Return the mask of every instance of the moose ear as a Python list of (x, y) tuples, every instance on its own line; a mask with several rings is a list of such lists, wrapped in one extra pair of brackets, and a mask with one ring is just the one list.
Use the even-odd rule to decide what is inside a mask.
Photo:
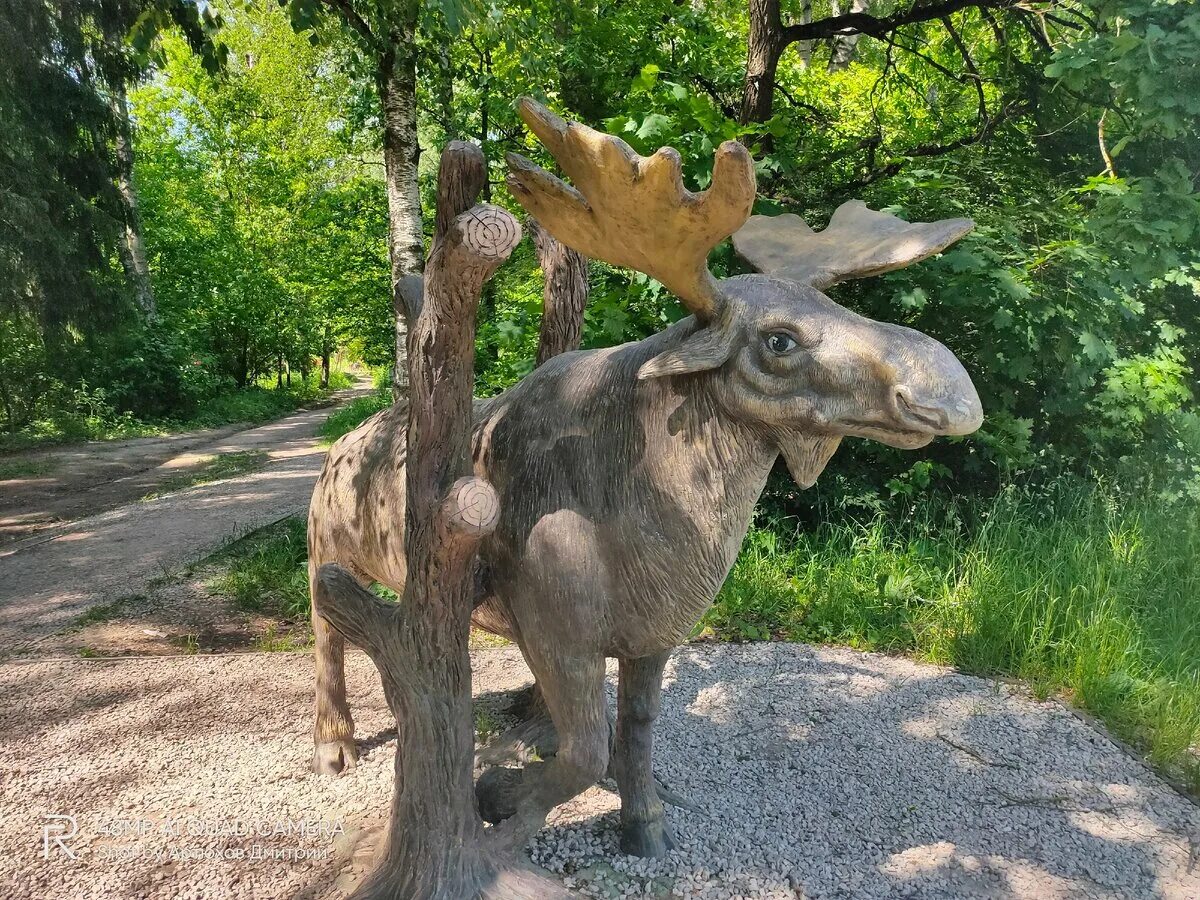
[(638, 372), (638, 379), (646, 379), (670, 375), (686, 374), (710, 370), (720, 367), (730, 356), (733, 344), (731, 329), (715, 325), (700, 329), (685, 339), (679, 346), (661, 353), (642, 364)]
[(921, 261), (941, 251), (968, 233), (975, 225), (970, 219), (951, 219), (928, 223), (909, 223), (893, 215), (868, 209), (861, 200), (852, 200), (840, 206), (834, 213), (827, 228), (816, 233), (797, 215), (753, 216), (732, 236), (736, 253), (757, 271), (809, 285), (820, 290), (842, 281), (885, 273)]

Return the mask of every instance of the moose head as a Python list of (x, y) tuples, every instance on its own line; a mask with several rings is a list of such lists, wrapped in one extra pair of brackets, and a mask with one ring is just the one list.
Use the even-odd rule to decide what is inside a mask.
[[(730, 140), (717, 148), (710, 189), (696, 195), (683, 187), (679, 154), (669, 147), (643, 158), (623, 141), (574, 122), (568, 123), (526, 97), (518, 104), (521, 115), (573, 182), (572, 187), (518, 154), (508, 154), (509, 186), (521, 204), (561, 242), (587, 256), (640, 271), (658, 280), (691, 310), (696, 325), (682, 341), (642, 364), (639, 379), (720, 371), (712, 390), (728, 415), (761, 426), (773, 436), (802, 487), (811, 484), (842, 436), (857, 436), (908, 449), (924, 446), (936, 436), (972, 433), (982, 422), (982, 406), (971, 380), (958, 359), (941, 343), (913, 329), (869, 320), (834, 303), (821, 291), (839, 282), (895, 270), (936, 254), (972, 230), (970, 219), (911, 224), (853, 200), (840, 206), (823, 232), (814, 232), (797, 215), (750, 216), (756, 189), (752, 159), (743, 145)], [(736, 252), (759, 273), (717, 280), (707, 268), (707, 253), (730, 235)], [(822, 445), (812, 461), (814, 437)]]

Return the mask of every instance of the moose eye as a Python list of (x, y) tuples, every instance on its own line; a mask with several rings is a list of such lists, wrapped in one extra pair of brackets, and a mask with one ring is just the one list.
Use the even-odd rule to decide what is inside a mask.
[(796, 348), (798, 344), (795, 338), (786, 332), (773, 332), (766, 336), (766, 345), (771, 352), (777, 355), (783, 355)]

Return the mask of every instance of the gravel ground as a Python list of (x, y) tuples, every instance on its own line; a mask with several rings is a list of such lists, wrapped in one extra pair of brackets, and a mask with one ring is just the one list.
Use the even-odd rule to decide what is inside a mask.
[[(657, 749), (659, 777), (695, 803), (696, 811), (668, 811), (681, 848), (658, 862), (622, 857), (616, 849), (616, 797), (599, 786), (556, 811), (533, 847), (533, 857), (586, 895), (612, 897), (632, 893), (697, 897), (1077, 897), (1200, 898), (1200, 812), (1102, 734), (1058, 704), (1034, 702), (1015, 689), (913, 662), (844, 650), (761, 643), (741, 646), (695, 645), (679, 649), (669, 667)], [(364, 757), (354, 774), (331, 780), (308, 774), (311, 659), (298, 653), (161, 659), (10, 661), (0, 669), (0, 884), (9, 898), (292, 898), (341, 896), (367, 866), (390, 790), (394, 741), (374, 670), (361, 654), (349, 658), (349, 683)], [(492, 708), (530, 677), (513, 647), (476, 652), (476, 693)], [(55, 813), (76, 816), (75, 835), (45, 846), (43, 828), (71, 830)]]

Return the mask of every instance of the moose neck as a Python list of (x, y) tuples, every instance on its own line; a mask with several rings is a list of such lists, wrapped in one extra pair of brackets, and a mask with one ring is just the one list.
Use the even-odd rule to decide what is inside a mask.
[(684, 517), (694, 526), (701, 544), (720, 566), (719, 578), (723, 579), (739, 548), (779, 450), (769, 434), (729, 417), (719, 406), (709, 385), (716, 372), (693, 375), (647, 379), (640, 382), (648, 428), (667, 439), (648, 442), (645, 467), (653, 482), (670, 493)]
[[(644, 465), (654, 487), (670, 497), (696, 539), (697, 557), (686, 561), (701, 570), (714, 594), (732, 566), (772, 467), (781, 452), (797, 485), (810, 487), (837, 448), (841, 437), (745, 421), (725, 410), (720, 401), (719, 379), (729, 377), (721, 368), (694, 374), (643, 379), (638, 382), (644, 421), (650, 433), (663, 438), (647, 441)], [(650, 339), (658, 353), (671, 338), (669, 331), (660, 340)]]

